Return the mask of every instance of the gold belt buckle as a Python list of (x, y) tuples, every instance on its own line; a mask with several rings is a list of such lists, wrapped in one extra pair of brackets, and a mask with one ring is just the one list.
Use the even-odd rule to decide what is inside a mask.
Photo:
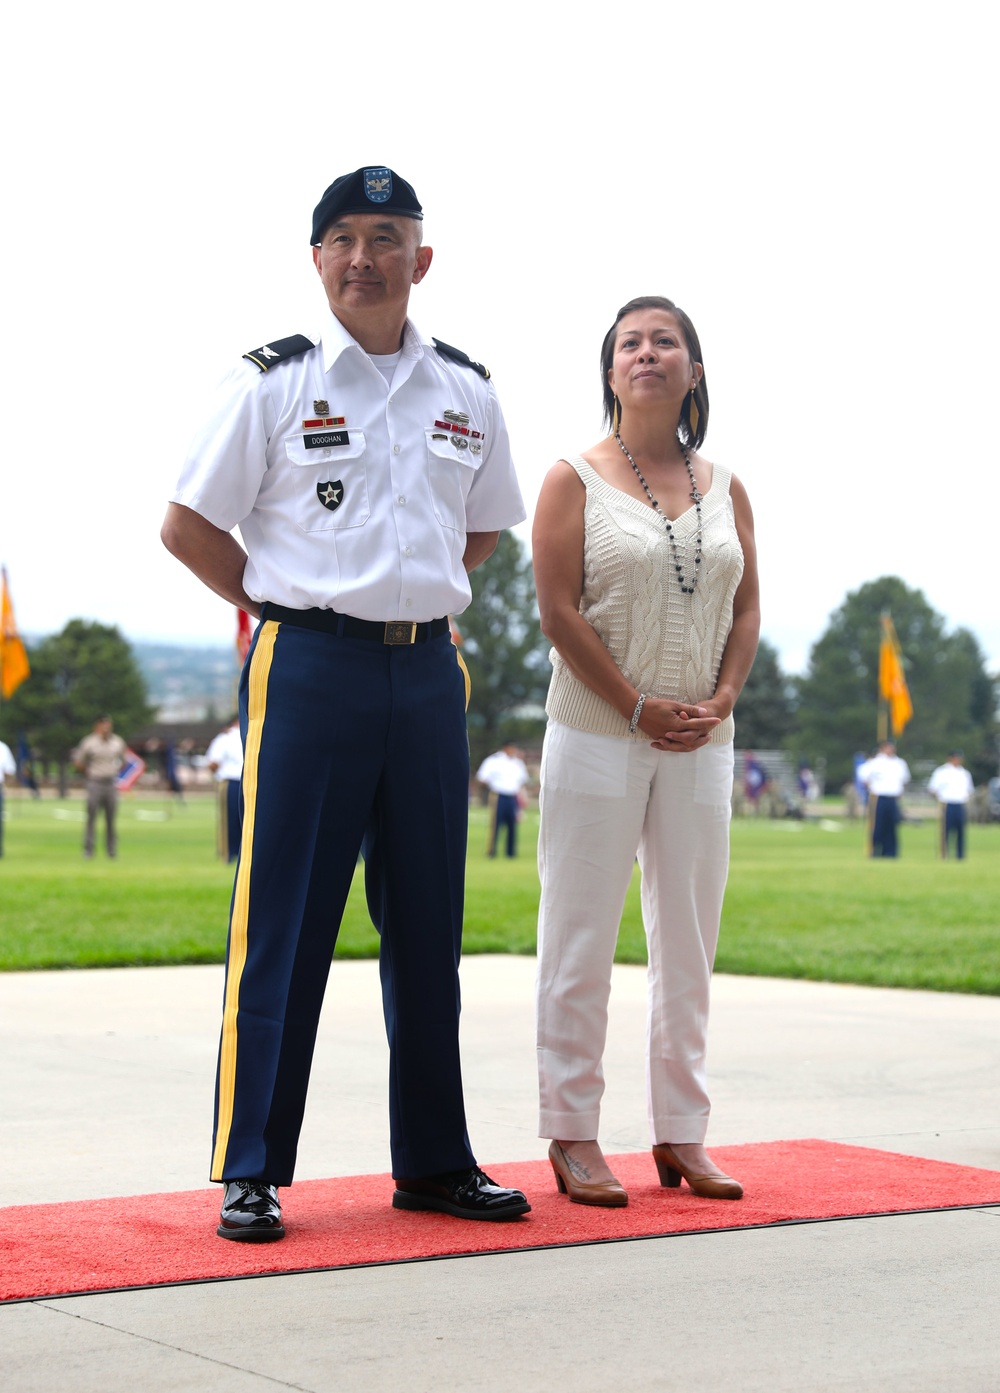
[(392, 645), (409, 644), (415, 643), (417, 624), (412, 622), (395, 621), (386, 622), (383, 643)]

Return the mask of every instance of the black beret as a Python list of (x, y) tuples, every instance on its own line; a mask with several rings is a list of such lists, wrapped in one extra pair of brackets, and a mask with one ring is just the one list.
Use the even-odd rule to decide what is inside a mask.
[(311, 238), (311, 245), (319, 244), (326, 229), (335, 219), (346, 214), (385, 212), (422, 221), (422, 208), (411, 185), (387, 167), (368, 167), (339, 177), (326, 190), (314, 211)]

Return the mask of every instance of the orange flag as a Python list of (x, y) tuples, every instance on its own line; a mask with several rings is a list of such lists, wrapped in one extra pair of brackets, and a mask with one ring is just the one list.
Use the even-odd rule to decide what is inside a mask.
[(30, 674), (30, 668), (24, 645), (18, 633), (11, 601), (6, 568), (2, 569), (2, 598), (0, 602), (0, 692), (5, 699), (10, 697), (13, 693)]
[(901, 648), (890, 616), (885, 613), (882, 617), (882, 636), (879, 655), (879, 694), (888, 704), (891, 723), (894, 736), (901, 733), (914, 713), (903, 668)]

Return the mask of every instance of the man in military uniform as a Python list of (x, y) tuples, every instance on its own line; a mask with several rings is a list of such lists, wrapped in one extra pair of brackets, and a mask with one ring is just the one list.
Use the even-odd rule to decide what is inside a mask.
[(243, 838), (232, 899), (211, 1178), (226, 1183), (219, 1235), (256, 1242), (284, 1235), (277, 1189), (291, 1183), (315, 1035), (330, 962), (359, 850), (363, 848), (369, 910), (381, 936), (380, 970), (390, 1055), (390, 1126), (395, 1208), (433, 1209), (470, 1219), (508, 1219), (528, 1211), (525, 1195), (496, 1185), (477, 1167), (466, 1132), (458, 1042), (459, 979), (469, 779), (463, 679), (447, 621), (472, 598), (467, 573), (490, 556), (500, 531), (525, 518), (501, 410), (487, 372), (454, 348), (422, 337), (407, 317), (409, 295), (431, 266), (432, 249), (421, 244), (421, 207), (411, 186), (386, 167), (345, 174), (328, 187), (314, 213), (311, 251), (329, 306), (318, 344), (299, 336), (254, 348), (223, 384), (215, 411), (193, 445), (161, 530), (165, 545), (217, 594), (261, 619), (243, 671), (239, 706), (245, 747)]
[(876, 754), (857, 769), (857, 778), (868, 791), (869, 854), (873, 857), (896, 858), (899, 853), (897, 828), (902, 819), (900, 800), (911, 776), (906, 762), (897, 755), (894, 741), (887, 739), (882, 741)]
[(954, 749), (949, 754), (945, 763), (934, 769), (928, 782), (928, 790), (939, 802), (941, 809), (940, 832), (940, 852), (942, 859), (948, 859), (950, 842), (954, 839), (956, 859), (965, 859), (965, 832), (967, 820), (967, 806), (974, 796), (974, 783), (971, 775), (964, 765), (962, 752)]
[(116, 822), (118, 791), (115, 780), (125, 762), (126, 748), (125, 741), (114, 732), (110, 716), (102, 715), (96, 721), (90, 734), (85, 737), (72, 752), (71, 757), (76, 768), (85, 774), (87, 811), (84, 845), (84, 854), (88, 859), (94, 856), (98, 816), (103, 811), (105, 819), (106, 853), (113, 859), (117, 853), (117, 839)]
[(243, 748), (239, 719), (237, 715), (211, 741), (204, 756), (217, 785), (217, 849), (219, 857), (228, 861), (235, 861), (239, 852), (241, 825), (239, 801), (243, 763)]

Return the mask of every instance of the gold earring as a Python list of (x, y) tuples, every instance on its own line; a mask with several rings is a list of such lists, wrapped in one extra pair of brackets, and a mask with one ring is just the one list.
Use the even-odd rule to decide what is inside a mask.
[(619, 430), (620, 422), (620, 405), (616, 394), (614, 400), (612, 426), (613, 434), (617, 435)]
[(692, 385), (690, 397), (689, 418), (692, 441), (697, 433), (699, 418), (699, 413), (695, 398), (695, 389)]

